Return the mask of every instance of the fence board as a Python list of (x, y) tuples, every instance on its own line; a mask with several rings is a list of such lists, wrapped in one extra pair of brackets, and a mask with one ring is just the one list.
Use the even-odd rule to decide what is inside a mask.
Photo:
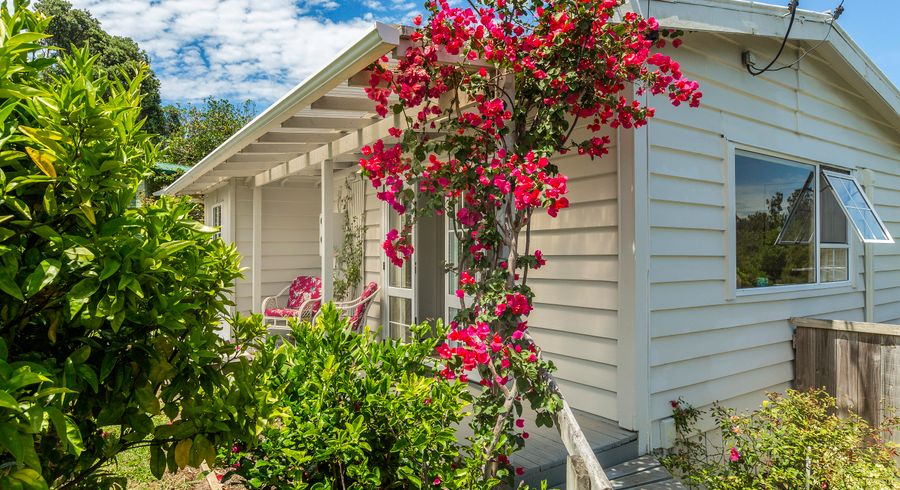
[[(842, 416), (853, 411), (872, 424), (880, 425), (890, 407), (900, 409), (900, 326), (896, 325), (800, 318), (790, 320), (796, 327), (794, 337), (795, 359), (795, 385), (796, 389), (822, 388), (836, 398), (839, 412)], [(900, 444), (900, 432), (892, 434), (893, 441)]]

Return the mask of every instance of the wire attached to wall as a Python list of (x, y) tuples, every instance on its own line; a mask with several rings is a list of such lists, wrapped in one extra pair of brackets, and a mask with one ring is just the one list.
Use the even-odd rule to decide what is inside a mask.
[(790, 34), (795, 18), (796, 11), (799, 4), (799, 0), (792, 0), (787, 7), (791, 13), (791, 19), (786, 33), (779, 50), (774, 59), (763, 69), (756, 69), (755, 65), (750, 61), (746, 62), (746, 66), (748, 71), (751, 75), (756, 76), (766, 72), (773, 72), (783, 70), (794, 66), (828, 40), (829, 36), (834, 28), (834, 24), (843, 12), (844, 10), (843, 4), (845, 0), (841, 0), (839, 4), (834, 10), (828, 22), (829, 27), (824, 38), (811, 48), (807, 50), (792, 63), (776, 68), (771, 68), (779, 58), (783, 51)]
[(748, 72), (753, 76), (757, 76), (764, 73), (769, 70), (780, 57), (785, 47), (796, 18), (796, 12), (799, 4), (799, 0), (791, 0), (787, 7), (790, 13), (790, 20), (784, 37), (777, 53), (773, 59), (763, 69), (756, 69), (752, 62), (747, 61), (746, 65)]

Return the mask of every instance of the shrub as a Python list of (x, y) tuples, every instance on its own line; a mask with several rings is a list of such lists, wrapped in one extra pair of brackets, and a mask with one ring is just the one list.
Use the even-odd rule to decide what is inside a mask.
[[(217, 329), (228, 302), (225, 291), (240, 273), (236, 251), (213, 237), (214, 230), (188, 218), (193, 206), (186, 200), (165, 199), (140, 209), (129, 209), (139, 182), (155, 160), (156, 151), (140, 120), (140, 87), (147, 67), (112, 75), (95, 67), (95, 59), (82, 50), (52, 59), (39, 43), (48, 21), (27, 8), (27, 2), (0, 3), (0, 488), (96, 488), (114, 483), (99, 469), (125, 448), (150, 445), (150, 464), (156, 476), (186, 464), (215, 459), (215, 446), (234, 437), (229, 432), (255, 426), (253, 417), (239, 418), (235, 407), (258, 395), (232, 382), (250, 376), (247, 362), (228, 363), (236, 349), (218, 336)], [(235, 324), (237, 335), (255, 335), (260, 322), (244, 319)], [(162, 413), (172, 422), (157, 425), (150, 416)]]
[(669, 469), (680, 473), (687, 484), (710, 489), (799, 489), (804, 488), (827, 489), (895, 489), (900, 481), (900, 471), (892, 459), (896, 452), (895, 448), (881, 439), (882, 434), (900, 427), (896, 419), (888, 419), (883, 427), (873, 427), (854, 413), (844, 418), (836, 416), (836, 400), (820, 389), (803, 392), (788, 390), (786, 394), (770, 393), (760, 409), (747, 414), (739, 414), (733, 409), (715, 405), (710, 412), (719, 429), (715, 438), (696, 429), (696, 423), (702, 412), (681, 402), (673, 402), (677, 436), (675, 447), (661, 460)]
[(271, 338), (266, 347), (256, 354), (256, 361), (268, 369), (268, 377), (259, 387), (270, 394), (269, 401), (275, 404), (273, 414), (254, 449), (245, 449), (245, 441), (236, 442), (231, 453), (222, 453), (224, 464), (233, 465), (223, 480), (239, 474), (251, 488), (488, 488), (496, 482), (480, 482), (482, 460), (465, 457), (468, 450), (457, 442), (455, 433), (471, 400), (465, 384), (435, 378), (429, 364), (438, 339), (427, 324), (412, 327), (412, 339), (407, 343), (378, 340), (377, 335), (368, 329), (358, 334), (350, 331), (333, 306), (325, 304), (316, 324), (293, 325), (293, 343), (281, 343)]

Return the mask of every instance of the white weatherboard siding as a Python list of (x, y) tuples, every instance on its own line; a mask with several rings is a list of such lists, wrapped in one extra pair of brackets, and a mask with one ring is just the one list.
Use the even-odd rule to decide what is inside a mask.
[[(555, 219), (542, 212), (535, 212), (532, 231), (531, 250), (540, 249), (548, 261), (545, 267), (529, 273), (528, 281), (535, 294), (535, 308), (529, 319), (530, 328), (546, 358), (557, 366), (555, 376), (563, 392), (573, 407), (617, 421), (616, 385), (617, 369), (618, 251), (618, 227), (616, 142), (614, 137), (610, 155), (594, 160), (573, 153), (551, 159), (568, 178), (570, 208), (562, 210)], [(578, 129), (574, 135), (576, 139), (586, 135), (585, 129)]]
[[(320, 209), (319, 188), (311, 183), (289, 183), (282, 185), (276, 183), (262, 187), (262, 260), (261, 297), (275, 295), (300, 274), (318, 276), (320, 268), (318, 237), (318, 224)], [(236, 196), (236, 245), (243, 258), (242, 267), (246, 268), (244, 278), (236, 284), (237, 310), (245, 313), (251, 310), (252, 244), (252, 188), (239, 183), (235, 186)]]
[[(681, 397), (699, 408), (718, 400), (743, 409), (758, 405), (765, 390), (784, 390), (793, 379), (790, 316), (802, 316), (862, 320), (864, 315), (863, 247), (853, 234), (851, 285), (815, 288), (801, 292), (734, 295), (734, 245), (732, 241), (734, 187), (730, 147), (757, 149), (795, 158), (852, 169), (869, 168), (874, 171), (874, 203), (894, 236), (900, 234), (900, 155), (897, 130), (880, 120), (853, 88), (813, 54), (801, 61), (800, 70), (784, 70), (752, 78), (740, 63), (741, 50), (751, 48), (759, 60), (767, 60), (778, 49), (778, 42), (759, 38), (696, 34), (688, 34), (683, 47), (672, 51), (687, 76), (699, 81), (704, 94), (701, 108), (673, 107), (660, 97), (650, 100), (658, 114), (649, 127), (649, 175), (638, 177), (648, 179), (649, 197), (650, 419), (654, 422), (653, 445), (660, 445), (659, 422), (671, 415), (669, 401)], [(900, 315), (900, 250), (894, 245), (875, 245), (875, 321), (896, 321)], [(784, 60), (796, 59), (797, 49), (785, 49)]]

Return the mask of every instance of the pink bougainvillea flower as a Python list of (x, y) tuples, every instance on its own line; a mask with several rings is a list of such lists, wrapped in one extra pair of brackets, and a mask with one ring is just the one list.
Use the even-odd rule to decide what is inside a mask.
[(442, 482), (441, 478), (439, 477), (435, 477), (433, 481), (433, 485), (437, 486), (441, 484)]
[(739, 461), (741, 456), (739, 451), (734, 447), (732, 447), (730, 451), (730, 456), (729, 458), (731, 462), (737, 462)]

